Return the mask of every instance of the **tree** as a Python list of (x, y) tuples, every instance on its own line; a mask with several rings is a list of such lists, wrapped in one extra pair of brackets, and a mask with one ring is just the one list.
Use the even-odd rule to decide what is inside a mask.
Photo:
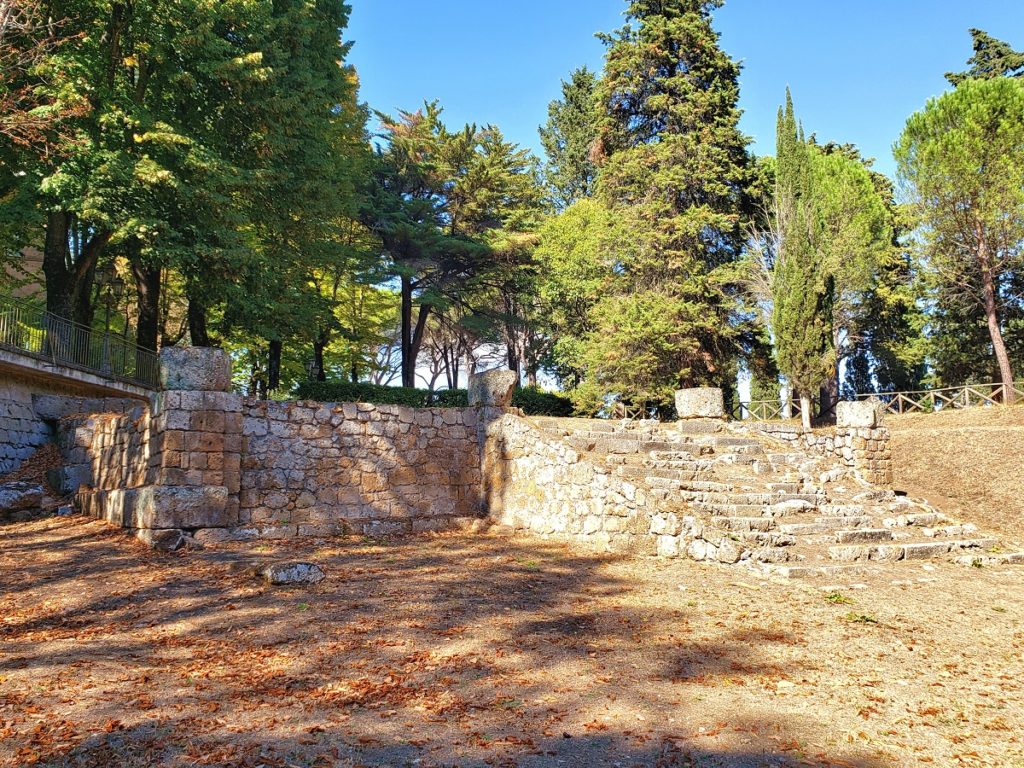
[[(710, 13), (722, 3), (718, 0), (639, 0), (628, 5), (626, 27), (602, 38), (607, 46), (605, 70), (597, 91), (604, 116), (594, 151), (601, 166), (597, 187), (600, 198), (613, 212), (623, 248), (616, 254), (609, 294), (595, 308), (595, 330), (583, 339), (589, 387), (668, 405), (674, 389), (704, 383), (730, 385), (737, 355), (737, 308), (734, 265), (742, 249), (744, 224), (753, 209), (747, 191), (752, 176), (746, 138), (738, 129), (738, 65), (720, 49)], [(649, 361), (659, 380), (638, 379), (624, 361), (628, 356)], [(669, 318), (678, 324), (665, 336), (662, 322), (644, 325), (641, 318)], [(627, 340), (619, 323), (628, 323), (636, 335)]]
[(974, 54), (968, 61), (969, 69), (960, 73), (947, 73), (946, 78), (952, 85), (958, 86), (967, 79), (989, 79), (995, 77), (1024, 77), (1024, 52), (1015, 51), (1005, 42), (992, 37), (982, 30), (973, 28), (969, 30), (972, 40)]
[(956, 90), (929, 101), (925, 108), (911, 117), (895, 149), (900, 174), (921, 225), (921, 242), (927, 260), (924, 267), (934, 274), (940, 294), (962, 306), (979, 305), (983, 311), (1007, 402), (1014, 401), (1013, 372), (1003, 335), (1003, 312), (1012, 275), (1024, 267), (1024, 84), (1019, 80), (1001, 77), (988, 80), (965, 79)]
[(540, 197), (535, 175), (535, 161), (529, 153), (506, 141), (497, 127), (468, 125), (453, 133), (442, 123), (440, 106), (429, 102), (422, 111), (400, 113), (398, 120), (381, 115), (387, 146), (378, 150), (371, 193), (363, 213), (364, 222), (380, 237), (388, 260), (388, 268), (400, 282), (403, 386), (415, 386), (416, 361), (423, 343), (431, 314), (458, 305), (461, 311), (478, 311), (469, 297), (498, 289), (520, 265), (502, 262), (501, 253), (513, 254), (507, 247), (535, 225)]
[(785, 109), (780, 108), (777, 125), (776, 180), (776, 210), (779, 241), (772, 277), (772, 325), (779, 368), (799, 394), (803, 427), (811, 429), (811, 395), (829, 377), (834, 359), (832, 312), (835, 290), (835, 277), (815, 251), (814, 174), (812, 152), (796, 122), (791, 96), (787, 93)]
[(569, 81), (562, 81), (562, 98), (549, 103), (547, 123), (539, 129), (541, 143), (547, 158), (545, 169), (545, 180), (556, 207), (561, 210), (593, 194), (598, 170), (591, 156), (597, 134), (597, 125), (600, 115), (597, 99), (597, 76), (585, 66), (573, 71)]

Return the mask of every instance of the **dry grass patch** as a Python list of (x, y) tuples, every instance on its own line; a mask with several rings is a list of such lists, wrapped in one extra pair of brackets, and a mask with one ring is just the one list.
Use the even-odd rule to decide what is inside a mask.
[(892, 430), (895, 487), (927, 499), (944, 511), (1004, 536), (1017, 543), (1024, 543), (1024, 477), (1021, 472), (1024, 455), (1024, 406), (1014, 406), (941, 411), (933, 414), (912, 414), (889, 417), (887, 423)]

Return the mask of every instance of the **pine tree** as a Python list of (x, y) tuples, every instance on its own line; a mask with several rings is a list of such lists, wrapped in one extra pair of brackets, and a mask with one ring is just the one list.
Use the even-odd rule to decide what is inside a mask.
[(787, 88), (785, 110), (780, 108), (777, 124), (776, 201), (779, 237), (779, 247), (772, 278), (773, 307), (772, 325), (779, 368), (799, 395), (804, 429), (811, 428), (811, 394), (825, 382), (833, 369), (832, 308), (835, 280), (814, 249), (815, 218), (813, 208), (814, 182), (811, 153), (796, 120), (791, 97)]
[(541, 143), (547, 157), (545, 179), (556, 207), (561, 210), (593, 194), (597, 172), (597, 168), (591, 157), (597, 133), (598, 112), (596, 96), (597, 76), (585, 66), (572, 72), (570, 80), (562, 82), (562, 98), (548, 104), (548, 122), (539, 129)]
[(1021, 183), (1024, 171), (1024, 82), (999, 76), (988, 80), (967, 79), (954, 90), (930, 101), (923, 110), (910, 117), (895, 151), (901, 178), (907, 185), (912, 206), (922, 227), (922, 240), (927, 258), (925, 264), (947, 306), (975, 306), (983, 313), (1007, 403), (1015, 399), (1010, 345), (1006, 344), (1007, 308), (1017, 301), (1008, 289), (1024, 267), (1024, 188)]
[(955, 87), (967, 79), (987, 79), (995, 77), (1024, 77), (1024, 52), (1016, 51), (1007, 43), (992, 37), (983, 30), (972, 28), (970, 32), (974, 54), (968, 61), (969, 69), (960, 73), (946, 73), (946, 79)]

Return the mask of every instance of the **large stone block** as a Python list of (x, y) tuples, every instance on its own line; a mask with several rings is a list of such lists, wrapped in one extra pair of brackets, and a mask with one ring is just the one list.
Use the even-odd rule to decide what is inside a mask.
[(183, 487), (171, 486), (150, 486), (138, 490), (132, 512), (132, 527), (140, 529), (193, 528), (215, 528), (232, 526), (237, 522), (229, 512), (227, 488), (212, 486)]
[(161, 388), (165, 390), (207, 391), (226, 392), (231, 389), (231, 363), (229, 355), (221, 349), (201, 347), (167, 347), (160, 352), (160, 378)]
[(873, 398), (868, 400), (858, 401), (840, 401), (836, 406), (837, 428), (873, 428), (880, 425), (884, 411), (884, 405), (880, 408), (881, 402)]
[(691, 419), (725, 419), (724, 397), (722, 389), (706, 387), (680, 390), (676, 391), (675, 396), (676, 409), (678, 418), (682, 420)]
[(471, 376), (468, 393), (468, 402), (471, 407), (494, 407), (503, 408), (511, 406), (513, 391), (519, 379), (514, 371), (502, 369), (494, 369)]

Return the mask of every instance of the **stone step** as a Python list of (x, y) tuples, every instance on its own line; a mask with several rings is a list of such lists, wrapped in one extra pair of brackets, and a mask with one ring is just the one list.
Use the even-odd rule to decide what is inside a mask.
[(734, 437), (727, 437), (718, 437), (714, 438), (713, 442), (716, 447), (729, 448), (734, 450), (742, 448), (753, 448), (760, 451), (762, 447), (760, 442), (754, 438)]
[(776, 523), (773, 518), (765, 517), (720, 517), (715, 519), (714, 524), (726, 530), (744, 532), (767, 532), (776, 530)]
[(795, 482), (772, 482), (767, 484), (767, 487), (771, 490), (781, 493), (796, 494), (800, 494), (802, 489), (801, 483)]
[(774, 563), (786, 563), (803, 561), (805, 556), (789, 547), (763, 547), (750, 550), (748, 559), (753, 562), (765, 564)]
[(887, 527), (934, 527), (949, 520), (944, 515), (937, 513), (922, 513), (918, 514), (901, 515), (896, 517), (883, 519), (882, 524)]
[(994, 539), (974, 539), (968, 540), (934, 541), (928, 542), (914, 542), (902, 544), (856, 545), (835, 546), (828, 549), (829, 559), (845, 562), (918, 560), (929, 559), (966, 550), (989, 549), (997, 543)]
[(978, 527), (973, 524), (955, 524), (937, 527), (925, 527), (920, 530), (921, 535), (928, 538), (939, 538), (967, 536), (972, 536), (978, 532)]
[(791, 523), (778, 520), (778, 531), (794, 536), (827, 534), (837, 531), (870, 526), (874, 521), (872, 517), (817, 517), (811, 522), (799, 522)]
[(735, 488), (732, 484), (706, 480), (690, 482), (687, 486), (687, 491), (695, 493), (722, 493), (731, 491)]
[(830, 503), (832, 504), (820, 504), (819, 509), (824, 516), (835, 517), (865, 517), (869, 512), (863, 505), (841, 504)]
[(745, 504), (711, 503), (696, 501), (692, 503), (695, 509), (714, 516), (745, 517), (771, 516), (769, 506), (761, 504)]
[(859, 528), (855, 529), (848, 529), (836, 531), (834, 535), (834, 541), (841, 544), (863, 543), (889, 541), (893, 540), (893, 533), (891, 529), (885, 528), (881, 529), (875, 528)]
[(724, 429), (724, 423), (718, 420), (702, 419), (689, 419), (676, 422), (675, 426), (675, 430), (684, 435), (707, 435), (719, 433)]
[(879, 572), (880, 568), (878, 565), (866, 565), (862, 564), (852, 565), (775, 565), (769, 564), (761, 567), (765, 572), (778, 577), (789, 579), (813, 579), (822, 578), (843, 580), (848, 577), (858, 577)]
[(616, 468), (614, 473), (620, 476), (646, 480), (658, 478), (663, 479), (675, 480), (681, 483), (693, 480), (697, 474), (697, 469), (661, 468), (655, 468), (631, 465), (623, 465)]
[(1017, 565), (1024, 565), (1024, 552), (1011, 552), (1009, 553), (997, 553), (966, 555), (957, 557), (952, 561), (957, 564), (977, 567), (988, 566)]
[(791, 547), (795, 545), (796, 541), (795, 537), (777, 532), (770, 531), (769, 532), (756, 531), (736, 532), (741, 542), (761, 548), (776, 548)]
[(770, 492), (749, 492), (735, 491), (726, 493), (707, 493), (696, 499), (705, 503), (714, 504), (740, 504), (773, 506), (786, 504), (788, 502), (799, 502), (802, 503), (789, 505), (795, 509), (802, 509), (816, 505), (816, 496), (812, 494), (794, 494)]

